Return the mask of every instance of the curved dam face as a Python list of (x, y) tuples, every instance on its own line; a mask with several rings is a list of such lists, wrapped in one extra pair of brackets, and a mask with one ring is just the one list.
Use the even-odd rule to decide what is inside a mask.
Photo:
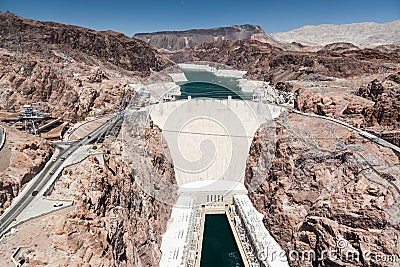
[(224, 100), (210, 99), (197, 99), (160, 103), (150, 107), (150, 115), (153, 122), (162, 129), (162, 133), (168, 145), (174, 165), (177, 183), (182, 192), (187, 191), (209, 191), (215, 189), (231, 190), (236, 188), (241, 190), (245, 190), (243, 183), (247, 157), (254, 134), (261, 124), (277, 117), (283, 109), (273, 105), (248, 101), (228, 99)]

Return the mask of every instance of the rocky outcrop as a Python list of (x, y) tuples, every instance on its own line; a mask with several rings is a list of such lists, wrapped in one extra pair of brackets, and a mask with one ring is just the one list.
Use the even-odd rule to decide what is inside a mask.
[(342, 89), (329, 90), (329, 92), (323, 89), (311, 88), (302, 88), (296, 91), (295, 106), (299, 111), (337, 118), (345, 121), (356, 127), (364, 129), (394, 144), (399, 145), (400, 114), (398, 108), (400, 105), (400, 75), (396, 73), (387, 76), (382, 83), (376, 79), (359, 88), (358, 91), (354, 94)]
[[(276, 143), (271, 143), (271, 128), (267, 126), (261, 127), (256, 134), (251, 147), (246, 170), (246, 187), (255, 179), (260, 179), (259, 175), (266, 174), (260, 187), (248, 193), (256, 208), (264, 215), (264, 223), (273, 236), (287, 253), (291, 266), (392, 266), (394, 260), (398, 260), (400, 255), (399, 217), (399, 190), (385, 178), (390, 175), (400, 177), (392, 167), (398, 165), (398, 157), (388, 149), (381, 148), (362, 139), (348, 130), (319, 119), (303, 117), (296, 114), (291, 114), (276, 123)], [(270, 165), (263, 164), (268, 157)]]
[(320, 50), (320, 51), (324, 51), (339, 52), (350, 51), (358, 49), (358, 47), (350, 43), (346, 43), (342, 42), (340, 43), (334, 43), (326, 45), (325, 47)]
[(193, 47), (200, 44), (207, 43), (211, 43), (224, 40), (246, 40), (255, 39), (261, 42), (275, 44), (279, 44), (271, 36), (265, 33), (261, 26), (245, 24), (247, 25), (236, 25), (228, 27), (224, 27), (205, 29), (194, 29), (182, 31), (169, 31), (149, 33), (139, 33), (134, 35), (133, 37), (141, 40), (158, 49), (175, 50), (180, 50)]
[(118, 79), (115, 73), (106, 67), (97, 67), (78, 62), (70, 62), (66, 64), (69, 61), (59, 58), (54, 58), (48, 62), (39, 56), (31, 55), (27, 55), (23, 58), (17, 54), (0, 48), (0, 58), (1, 62), (0, 67), (1, 72), (0, 79), (0, 86), (4, 89), (0, 91), (0, 109), (14, 110), (19, 111), (22, 105), (34, 103), (38, 103), (45, 107), (48, 113), (54, 117), (62, 117), (66, 120), (70, 120), (74, 121), (83, 119), (88, 115), (93, 116), (106, 114), (117, 109), (121, 106), (126, 105), (125, 101), (129, 100), (135, 91), (129, 86), (129, 82), (136, 82), (137, 80), (132, 74), (126, 73), (126, 75), (122, 74), (123, 80)]
[(372, 81), (365, 87), (361, 87), (357, 93), (358, 95), (371, 100), (375, 102), (374, 106), (364, 109), (363, 114), (367, 121), (367, 126), (382, 126), (389, 130), (400, 129), (400, 113), (398, 109), (400, 105), (400, 73), (389, 75), (382, 83), (376, 80)]
[(366, 127), (366, 121), (363, 115), (363, 112), (366, 108), (375, 106), (373, 102), (364, 98), (355, 95), (346, 90), (338, 89), (326, 91), (324, 88), (302, 88), (296, 91), (295, 103), (294, 107), (298, 110), (307, 113), (314, 113), (319, 115), (331, 117), (343, 120), (357, 127)]
[(10, 207), (12, 201), (22, 190), (26, 184), (42, 170), (47, 162), (53, 154), (54, 148), (52, 145), (43, 139), (37, 137), (33, 137), (10, 128), (6, 128), (8, 133), (6, 146), (0, 151), (0, 164), (3, 168), (0, 169), (0, 215), (9, 205)]

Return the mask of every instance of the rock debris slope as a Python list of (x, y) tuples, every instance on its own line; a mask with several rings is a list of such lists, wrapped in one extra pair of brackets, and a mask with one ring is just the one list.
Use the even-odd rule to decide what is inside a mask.
[(54, 150), (54, 146), (45, 140), (22, 133), (12, 128), (6, 127), (7, 135), (7, 141), (5, 146), (0, 152), (0, 214), (10, 205), (12, 200), (20, 193), (26, 184), (42, 170), (47, 162), (51, 157)]

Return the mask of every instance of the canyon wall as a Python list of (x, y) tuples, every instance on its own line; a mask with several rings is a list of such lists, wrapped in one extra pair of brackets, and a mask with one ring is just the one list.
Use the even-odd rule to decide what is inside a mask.
[(245, 40), (256, 39), (261, 41), (276, 44), (280, 44), (269, 35), (265, 33), (261, 26), (246, 24), (244, 25), (238, 25), (206, 29), (195, 29), (180, 31), (168, 31), (148, 33), (139, 33), (134, 35), (134, 37), (147, 43), (151, 46), (159, 49), (175, 51), (193, 47), (205, 43), (211, 43), (224, 40)]
[[(288, 114), (276, 122), (276, 143), (271, 142), (271, 127), (262, 126), (256, 134), (251, 147), (246, 172), (246, 186), (265, 172), (264, 180), (260, 187), (249, 192), (249, 196), (255, 206), (264, 216), (264, 224), (285, 251), (287, 251), (291, 266), (392, 266), (394, 259), (399, 260), (400, 252), (399, 239), (400, 220), (398, 179), (400, 171), (398, 158), (390, 149), (382, 148), (365, 140), (348, 130), (320, 119), (304, 117), (297, 114)], [(352, 258), (329, 257), (326, 252), (332, 250), (337, 253), (341, 252), (360, 256)], [(380, 260), (385, 257), (392, 260), (392, 262)], [(302, 259), (303, 252), (311, 252)]]
[(380, 73), (383, 62), (387, 63), (388, 67), (392, 69), (392, 64), (399, 64), (399, 53), (391, 50), (385, 51), (374, 49), (367, 49), (355, 48), (352, 46), (337, 50), (333, 49), (331, 45), (315, 51), (305, 47), (300, 49), (286, 49), (266, 43), (262, 43), (255, 40), (243, 40), (237, 41), (227, 40), (225, 41), (204, 44), (182, 51), (178, 51), (174, 53), (165, 53), (169, 58), (177, 63), (197, 61), (210, 61), (225, 64), (240, 70), (248, 71), (247, 75), (252, 79), (259, 80), (269, 81), (274, 84), (280, 81), (309, 79), (318, 80), (329, 80), (328, 77), (347, 78), (364, 75)]

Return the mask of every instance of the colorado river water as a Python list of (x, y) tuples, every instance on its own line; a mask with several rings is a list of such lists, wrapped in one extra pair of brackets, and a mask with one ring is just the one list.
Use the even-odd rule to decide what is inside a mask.
[(237, 246), (227, 218), (225, 214), (220, 214), (214, 215), (206, 215), (202, 249), (201, 262), (200, 267), (212, 267), (216, 266), (221, 267), (239, 267), (244, 266)]

